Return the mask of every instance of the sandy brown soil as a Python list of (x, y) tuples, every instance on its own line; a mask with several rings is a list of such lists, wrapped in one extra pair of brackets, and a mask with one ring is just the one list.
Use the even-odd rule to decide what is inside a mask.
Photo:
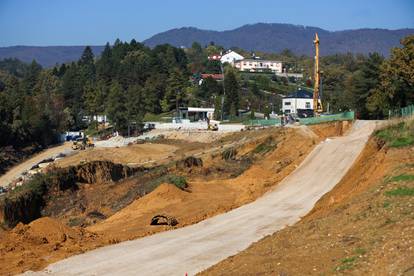
[(56, 166), (65, 167), (72, 165), (76, 165), (82, 162), (86, 162), (100, 160), (107, 160), (115, 163), (135, 165), (136, 164), (141, 164), (149, 161), (165, 159), (174, 154), (178, 147), (171, 145), (145, 143), (147, 144), (137, 144), (126, 147), (112, 148), (93, 148), (82, 151), (72, 156), (67, 157), (57, 161)]
[[(166, 226), (149, 226), (150, 218), (157, 214), (165, 214), (176, 217), (180, 227), (198, 222), (204, 219), (227, 211), (254, 200), (270, 189), (293, 171), (313, 148), (315, 144), (329, 136), (342, 133), (342, 127), (330, 126), (326, 125), (302, 129), (271, 129), (238, 133), (224, 137), (210, 147), (216, 151), (209, 151), (209, 147), (200, 153), (205, 165), (199, 172), (189, 170), (184, 174), (188, 176), (189, 186), (185, 191), (181, 190), (170, 184), (163, 184), (151, 193), (134, 201), (128, 206), (108, 218), (85, 229), (75, 228), (78, 234), (71, 238), (66, 239), (56, 246), (54, 241), (40, 244), (37, 238), (33, 239), (28, 236), (25, 231), (16, 232), (16, 229), (28, 226), (19, 226), (13, 230), (0, 232), (0, 274), (10, 274), (22, 272), (28, 270), (38, 270), (55, 261), (101, 246), (135, 238), (170, 229)], [(228, 177), (223, 179), (218, 171), (218, 177), (211, 177), (205, 167), (214, 167), (219, 162), (223, 162), (215, 147), (220, 149), (225, 145), (237, 145), (238, 153), (238, 158), (242, 158), (254, 150), (270, 136), (277, 140), (277, 145), (275, 149), (264, 153), (257, 161), (236, 177)], [(101, 202), (94, 207), (117, 195), (110, 190), (100, 189), (92, 201)], [(47, 231), (60, 233), (63, 226), (62, 222), (55, 220)], [(93, 184), (84, 188), (92, 190), (87, 193), (94, 195)], [(47, 237), (50, 233), (40, 231), (38, 235)], [(29, 224), (29, 229), (36, 224), (39, 219)], [(68, 222), (65, 218), (61, 216), (61, 221)]]
[(384, 194), (398, 187), (414, 187), (414, 182), (389, 181), (387, 177), (405, 174), (414, 175), (414, 148), (391, 149), (383, 148), (372, 138), (356, 163), (339, 184), (321, 199), (310, 214), (300, 222), (263, 239), (239, 254), (225, 260), (205, 271), (201, 275), (330, 275), (334, 274), (369, 275), (413, 275), (414, 271), (414, 196), (391, 196)]
[[(283, 140), (275, 150), (253, 165), (239, 176), (235, 178), (204, 181), (197, 177), (194, 181), (190, 181), (188, 191), (182, 191), (178, 189), (174, 189), (168, 185), (162, 185), (149, 195), (139, 199), (108, 219), (88, 228), (88, 230), (110, 236), (118, 240), (127, 240), (165, 230), (161, 227), (155, 228), (148, 223), (155, 214), (165, 214), (176, 217), (182, 226), (195, 223), (204, 219), (240, 206), (257, 198), (281, 180), (297, 167), (313, 146), (313, 140), (303, 136), (294, 130), (287, 130)], [(248, 143), (241, 152), (251, 150), (259, 143)], [(297, 150), (290, 150), (295, 146)]]

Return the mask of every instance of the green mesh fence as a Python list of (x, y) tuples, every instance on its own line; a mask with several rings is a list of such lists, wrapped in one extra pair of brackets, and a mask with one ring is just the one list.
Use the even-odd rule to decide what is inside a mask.
[(414, 114), (414, 105), (410, 105), (410, 106), (405, 107), (401, 109), (401, 116), (404, 117), (413, 116)]
[(404, 117), (414, 116), (414, 105), (412, 105), (402, 108), (394, 109), (389, 111), (389, 118), (393, 118)]
[[(300, 118), (299, 119), (300, 124), (307, 125), (317, 124), (325, 122), (336, 121), (354, 120), (355, 116), (355, 115), (353, 111), (349, 112), (346, 112), (338, 114), (328, 115), (322, 115), (318, 117)], [(276, 119), (271, 119), (267, 120), (263, 119), (250, 120), (245, 123), (245, 125), (256, 126), (269, 126), (280, 125), (281, 123), (280, 117)]]
[(356, 114), (352, 111), (348, 112), (346, 112), (338, 114), (326, 115), (322, 115), (318, 117), (300, 118), (299, 120), (300, 124), (307, 125), (317, 124), (325, 122), (335, 121), (339, 121), (354, 120)]
[(271, 119), (267, 120), (263, 119), (250, 120), (245, 123), (245, 125), (256, 126), (269, 126), (280, 125), (281, 123), (280, 119), (278, 118), (276, 119)]

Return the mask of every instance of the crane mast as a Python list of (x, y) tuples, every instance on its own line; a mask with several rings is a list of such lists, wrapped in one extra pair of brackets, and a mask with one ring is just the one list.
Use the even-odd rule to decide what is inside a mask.
[(314, 42), (315, 48), (315, 57), (314, 78), (314, 85), (313, 102), (314, 116), (319, 116), (322, 111), (322, 105), (320, 101), (319, 102), (320, 83), (320, 79), (319, 58), (319, 40), (318, 35), (319, 34), (315, 33), (315, 38)]

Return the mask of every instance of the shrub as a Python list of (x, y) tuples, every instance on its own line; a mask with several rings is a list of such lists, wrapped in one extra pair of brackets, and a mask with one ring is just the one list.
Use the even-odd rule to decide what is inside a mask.
[(147, 184), (147, 191), (150, 192), (159, 186), (160, 184), (165, 183), (173, 184), (174, 185), (180, 189), (184, 189), (188, 187), (188, 185), (185, 177), (172, 174), (168, 174), (157, 178), (151, 181)]
[(184, 189), (188, 187), (188, 185), (185, 177), (181, 176), (173, 175), (167, 175), (167, 180), (166, 182), (170, 183), (181, 189)]

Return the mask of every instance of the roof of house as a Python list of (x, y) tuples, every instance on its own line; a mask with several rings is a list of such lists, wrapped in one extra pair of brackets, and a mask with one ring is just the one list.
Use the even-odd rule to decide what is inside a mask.
[(209, 77), (210, 77), (216, 80), (222, 80), (223, 78), (223, 74), (201, 74), (201, 78), (204, 79), (208, 78)]
[(238, 53), (234, 51), (231, 50), (222, 55), (222, 57), (232, 54), (235, 55), (242, 57), (244, 57)]
[(285, 95), (284, 99), (297, 98), (312, 99), (313, 97), (313, 92), (307, 90), (301, 89), (299, 89), (294, 92), (290, 93), (286, 96)]
[(281, 61), (273, 60), (256, 59), (242, 59), (244, 60), (235, 61), (238, 62), (247, 62), (245, 61), (250, 62), (271, 62), (282, 63)]
[(196, 107), (180, 107), (179, 109), (183, 111), (194, 112), (214, 112), (215, 109), (213, 108)]

